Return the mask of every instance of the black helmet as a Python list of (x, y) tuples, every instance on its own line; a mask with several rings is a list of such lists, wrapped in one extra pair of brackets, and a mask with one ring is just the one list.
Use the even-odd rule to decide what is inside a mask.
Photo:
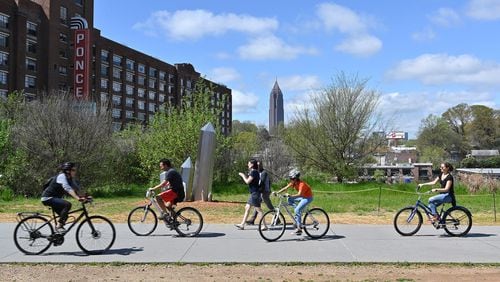
[(61, 170), (65, 172), (70, 170), (76, 166), (75, 163), (71, 162), (66, 162), (62, 164), (61, 163), (60, 169), (61, 167)]
[(292, 179), (298, 179), (300, 176), (300, 171), (295, 169), (293, 169), (293, 170), (289, 172), (289, 178)]

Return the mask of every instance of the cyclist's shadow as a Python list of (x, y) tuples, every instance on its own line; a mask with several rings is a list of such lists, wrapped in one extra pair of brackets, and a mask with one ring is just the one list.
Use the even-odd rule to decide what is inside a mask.
[(144, 251), (144, 248), (140, 247), (141, 248), (132, 247), (134, 248), (129, 248), (111, 249), (107, 251), (102, 254), (93, 255), (87, 254), (82, 251), (68, 252), (67, 251), (63, 252), (48, 252), (37, 256), (52, 256), (57, 255), (76, 256), (81, 257), (92, 256), (96, 256), (117, 255), (124, 255), (124, 256), (133, 254), (135, 253)]
[(175, 233), (159, 234), (154, 234), (148, 236), (155, 237), (164, 237), (181, 238), (213, 238), (226, 236), (226, 234), (225, 233), (211, 232), (200, 232), (197, 236), (191, 237), (183, 237)]

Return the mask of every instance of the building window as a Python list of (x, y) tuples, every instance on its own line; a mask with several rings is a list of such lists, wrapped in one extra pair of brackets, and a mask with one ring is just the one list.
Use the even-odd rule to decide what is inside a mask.
[(138, 119), (142, 121), (146, 120), (145, 119), (145, 113), (138, 113)]
[(34, 59), (30, 58), (26, 58), (26, 69), (29, 71), (36, 72), (37, 70), (37, 61)]
[(59, 51), (59, 57), (65, 59), (67, 59), (68, 58), (67, 51), (68, 50), (62, 49)]
[(8, 39), (9, 35), (7, 34), (0, 33), (0, 47), (8, 47), (9, 43), (8, 45)]
[(119, 68), (113, 68), (113, 77), (119, 79), (121, 78), (121, 74), (122, 70)]
[(149, 76), (152, 77), (156, 77), (157, 74), (157, 70), (155, 68), (151, 68), (150, 66), (149, 71)]
[(126, 94), (129, 95), (133, 95), (134, 91), (134, 87), (131, 85), (126, 85)]
[(135, 81), (134, 80), (134, 74), (130, 72), (126, 72), (126, 81), (131, 82)]
[(75, 4), (80, 5), (78, 6), (83, 6), (84, 4), (84, 0), (75, 0)]
[(3, 66), (7, 66), (8, 64), (8, 60), (9, 54), (5, 52), (0, 52), (0, 65)]
[(174, 86), (170, 85), (168, 87), (168, 92), (169, 94), (173, 94)]
[(129, 107), (133, 107), (134, 100), (131, 98), (126, 98), (126, 106)]
[(163, 92), (166, 91), (167, 87), (165, 82), (161, 82), (160, 80), (159, 85), (159, 90)]
[(144, 98), (145, 94), (145, 89), (141, 88), (139, 88), (137, 89), (138, 97), (143, 98)]
[(141, 64), (138, 64), (138, 72), (139, 72), (144, 74), (145, 72), (145, 65)]
[(7, 97), (7, 92), (8, 94), (7, 90), (1, 89), (0, 90), (0, 99), (6, 99)]
[(112, 112), (112, 117), (115, 118), (120, 118), (121, 116), (121, 110), (119, 109), (113, 109)]
[(140, 110), (144, 110), (145, 108), (145, 102), (140, 100), (138, 102), (138, 109)]
[(37, 24), (33, 23), (29, 21), (27, 21), (27, 35), (29, 35), (35, 37), (37, 36)]
[(37, 50), (37, 43), (35, 41), (27, 40), (26, 49), (27, 52), (31, 53), (36, 54)]
[(101, 50), (101, 61), (105, 61), (108, 62), (109, 60), (109, 51), (105, 50)]
[(159, 74), (159, 79), (163, 81), (167, 80), (166, 79), (166, 72), (162, 71), (160, 71)]
[(32, 89), (36, 87), (36, 77), (32, 76), (25, 76), (25, 88), (28, 88)]
[(134, 61), (130, 59), (126, 59), (126, 69), (134, 71), (132, 70), (134, 70), (134, 66), (135, 62)]
[(132, 119), (133, 117), (133, 112), (131, 111), (126, 111), (126, 118), (128, 119)]
[(107, 104), (108, 102), (108, 93), (104, 92), (101, 92), (100, 98), (101, 104)]
[(58, 68), (59, 74), (63, 75), (67, 75), (68, 73), (67, 67), (65, 66), (60, 65)]
[(0, 71), (0, 85), (7, 85), (8, 79), (8, 73), (3, 71)]
[(121, 97), (117, 95), (113, 95), (113, 105), (119, 106), (120, 104), (121, 106)]
[(9, 27), (9, 16), (2, 13), (0, 13), (0, 28), (3, 28), (8, 29)]
[(60, 9), (60, 22), (63, 24), (67, 24), (67, 8), (63, 6), (61, 6)]
[(168, 76), (168, 82), (171, 84), (175, 84), (175, 79), (174, 75), (170, 74)]
[(105, 64), (101, 64), (101, 76), (103, 76), (107, 77), (109, 74), (109, 66)]
[(68, 38), (66, 34), (62, 33), (60, 33), (59, 36), (59, 41), (63, 43), (68, 43)]
[(145, 83), (145, 76), (139, 75), (137, 81), (138, 84), (140, 85), (144, 85)]
[(101, 79), (101, 83), (99, 84), (101, 84), (101, 88), (106, 89), (108, 88), (108, 79)]
[(162, 103), (165, 101), (165, 95), (161, 94), (159, 94), (159, 102)]
[(114, 81), (113, 83), (113, 87), (112, 85), (114, 91), (116, 92), (120, 92), (121, 90), (121, 83), (117, 82)]
[(156, 95), (156, 92), (154, 91), (148, 91), (148, 96), (150, 100), (154, 100)]
[(148, 108), (150, 112), (155, 112), (155, 104), (153, 103), (148, 103)]
[(149, 79), (148, 84), (149, 88), (155, 88), (156, 86), (156, 79)]
[(122, 57), (118, 55), (113, 55), (113, 64), (118, 66), (122, 65), (121, 64)]

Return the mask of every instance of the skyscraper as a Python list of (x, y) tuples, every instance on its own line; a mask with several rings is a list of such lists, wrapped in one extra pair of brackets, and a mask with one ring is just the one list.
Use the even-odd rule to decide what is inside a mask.
[(279, 124), (284, 122), (283, 95), (277, 81), (277, 79), (270, 94), (269, 113), (269, 130), (270, 134), (275, 134)]

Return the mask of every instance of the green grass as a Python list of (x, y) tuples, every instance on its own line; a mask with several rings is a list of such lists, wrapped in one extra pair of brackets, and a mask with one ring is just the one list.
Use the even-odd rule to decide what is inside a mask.
[[(356, 184), (338, 184), (324, 183), (312, 180), (305, 179), (313, 187), (314, 200), (311, 205), (321, 207), (331, 214), (338, 214), (347, 213), (362, 216), (369, 216), (384, 214), (389, 218), (398, 210), (406, 206), (413, 205), (417, 198), (414, 184), (391, 185), (381, 184), (373, 182)], [(92, 190), (94, 192), (95, 204), (90, 208), (93, 213), (108, 215), (121, 220), (125, 219), (129, 212), (133, 207), (144, 203), (145, 186), (132, 185), (127, 188), (114, 188), (108, 186)], [(200, 211), (204, 213), (214, 212), (216, 216), (223, 215), (240, 217), (243, 211), (243, 203), (247, 203), (248, 195), (247, 186), (241, 183), (233, 183), (224, 185), (214, 184), (212, 197), (215, 202), (222, 202), (241, 203), (241, 205), (215, 205), (210, 207), (211, 211), (207, 210)], [(485, 192), (473, 194), (468, 193), (464, 187), (458, 186), (456, 190), (457, 203), (468, 208), (477, 220), (474, 221), (489, 224), (494, 224), (493, 201), (493, 195)], [(9, 214), (10, 217), (14, 217), (15, 213), (22, 211), (29, 211), (47, 213), (48, 209), (40, 203), (39, 198), (14, 197), (11, 201), (0, 200), (0, 214)], [(287, 184), (283, 182), (273, 184), (274, 192)], [(425, 204), (431, 195), (425, 195), (421, 198)], [(74, 201), (74, 208), (79, 204)], [(500, 205), (498, 199), (496, 205)]]

